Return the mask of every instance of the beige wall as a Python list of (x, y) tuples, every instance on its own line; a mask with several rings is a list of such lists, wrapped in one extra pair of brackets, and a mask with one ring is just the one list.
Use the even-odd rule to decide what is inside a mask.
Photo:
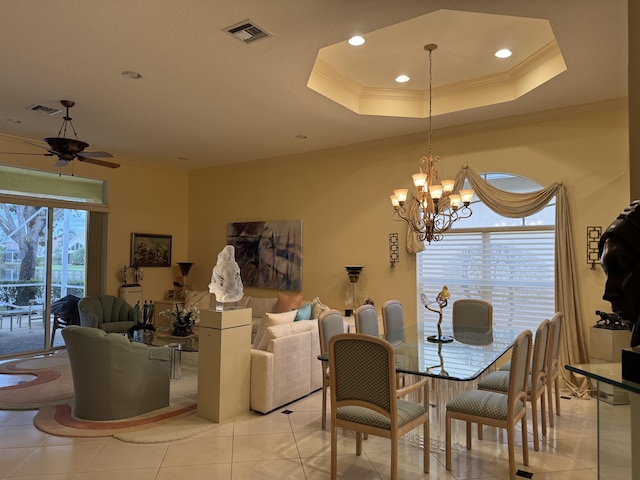
[[(226, 226), (228, 222), (293, 219), (303, 219), (303, 297), (317, 296), (333, 307), (344, 310), (344, 294), (349, 286), (344, 264), (365, 265), (358, 287), (380, 306), (386, 299), (400, 299), (406, 306), (408, 320), (416, 314), (415, 259), (402, 248), (399, 265), (390, 269), (388, 259), (388, 233), (397, 232), (405, 239), (405, 226), (392, 220), (388, 196), (394, 188), (411, 187), (410, 175), (415, 172), (426, 149), (426, 135), (420, 134), (243, 165), (184, 173), (141, 166), (122, 159), (122, 167), (114, 170), (76, 163), (75, 175), (109, 180), (110, 212), (107, 266), (108, 293), (118, 294), (118, 270), (129, 261), (131, 232), (169, 234), (173, 236), (172, 268), (146, 268), (143, 284), (145, 299), (163, 299), (177, 273), (176, 261), (196, 262), (189, 277), (193, 288), (206, 289), (218, 254), (226, 243)], [(441, 156), (440, 168), (448, 178), (465, 162), (478, 172), (508, 172), (526, 176), (543, 185), (560, 180), (567, 186), (574, 225), (575, 259), (581, 286), (583, 321), (586, 327), (595, 323), (594, 309), (609, 310), (609, 305), (601, 299), (605, 276), (600, 268), (592, 272), (586, 262), (586, 226), (599, 225), (605, 228), (629, 202), (628, 130), (626, 104), (622, 101), (557, 112), (550, 118), (505, 126), (503, 122), (434, 133), (434, 153)], [(50, 168), (50, 157), (2, 157), (3, 163), (41, 169)], [(0, 151), (20, 151), (17, 140), (0, 137)], [(247, 293), (260, 296), (275, 296), (275, 291), (246, 288)]]
[[(388, 233), (397, 232), (405, 239), (405, 227), (392, 220), (389, 196), (393, 188), (411, 187), (411, 174), (417, 170), (420, 157), (426, 153), (425, 135), (413, 135), (240, 166), (195, 171), (189, 175), (189, 261), (196, 262), (190, 277), (193, 284), (205, 289), (218, 253), (226, 243), (226, 226), (228, 222), (293, 219), (303, 219), (303, 294), (306, 299), (318, 296), (333, 308), (344, 309), (344, 293), (349, 285), (343, 265), (360, 264), (365, 266), (358, 287), (372, 297), (378, 307), (387, 299), (400, 299), (405, 305), (408, 320), (416, 314), (415, 259), (402, 248), (398, 266), (390, 269), (388, 259)], [(506, 126), (486, 125), (434, 134), (434, 153), (442, 157), (439, 167), (451, 178), (464, 162), (478, 172), (509, 172), (525, 176), (545, 186), (556, 181), (565, 182), (569, 196), (574, 227), (575, 260), (581, 284), (583, 322), (588, 327), (596, 322), (595, 309), (609, 310), (609, 305), (601, 299), (605, 277), (601, 269), (591, 271), (586, 262), (586, 227), (593, 225), (607, 226), (629, 201), (629, 173), (626, 102), (620, 101), (559, 112), (546, 119)], [(275, 295), (275, 291), (246, 289), (247, 293), (262, 296)]]
[[(123, 266), (130, 264), (130, 241), (132, 232), (162, 234), (168, 234), (173, 236), (172, 263), (187, 259), (187, 250), (188, 222), (187, 218), (188, 200), (188, 177), (186, 173), (142, 166), (116, 157), (115, 161), (123, 165), (117, 169), (112, 169), (76, 162), (72, 170), (76, 176), (108, 180), (108, 200), (110, 209), (109, 218), (107, 264), (106, 270), (107, 286), (106, 293), (118, 295), (118, 289), (121, 284), (118, 275)], [(169, 268), (144, 268), (143, 295), (145, 299), (163, 298), (172, 286), (173, 279), (180, 273), (175, 265)], [(0, 160), (3, 164), (56, 172), (60, 170), (53, 167), (55, 160), (50, 157), (38, 156), (27, 156), (13, 157), (4, 154)], [(0, 151), (34, 151), (33, 147), (24, 148), (24, 141), (0, 136)], [(72, 174), (71, 165), (61, 170), (65, 174)]]

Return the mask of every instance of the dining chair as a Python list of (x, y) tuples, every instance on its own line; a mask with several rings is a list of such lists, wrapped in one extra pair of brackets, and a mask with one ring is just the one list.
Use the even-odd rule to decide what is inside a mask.
[(524, 466), (529, 464), (526, 413), (526, 392), (531, 358), (532, 332), (526, 329), (518, 335), (512, 348), (511, 365), (509, 380), (509, 386), (507, 394), (475, 389), (463, 392), (447, 403), (446, 408), (446, 469), (451, 471), (451, 454), (452, 450), (451, 433), (451, 423), (454, 418), (466, 422), (466, 449), (471, 450), (471, 424), (488, 425), (507, 429), (510, 480), (516, 480), (515, 455), (515, 427), (520, 421), (522, 434), (522, 453)]
[[(383, 339), (369, 335), (347, 333), (332, 337), (329, 343), (329, 367), (331, 382), (330, 392), (331, 398), (331, 479), (335, 480), (337, 476), (337, 431), (339, 427), (356, 432), (356, 455), (362, 455), (362, 434), (369, 434), (391, 439), (391, 480), (396, 480), (398, 473), (398, 442), (399, 438), (422, 424), (424, 438), (429, 439), (428, 377), (424, 377), (421, 381), (403, 389), (397, 390), (395, 359), (395, 353), (391, 344)], [(422, 404), (411, 402), (397, 397), (415, 391), (421, 391)], [(423, 473), (429, 473), (430, 451), (428, 444), (423, 450)]]
[(456, 330), (460, 330), (460, 327), (473, 327), (478, 329), (485, 330), (490, 333), (492, 331), (493, 307), (491, 303), (478, 299), (459, 299), (454, 302), (452, 308), (452, 324), (455, 337)]
[[(337, 334), (345, 333), (345, 326), (343, 317), (341, 312), (333, 309), (323, 311), (318, 318), (320, 349), (321, 355), (329, 351), (328, 347), (330, 339)], [(323, 371), (322, 374), (322, 429), (326, 429), (326, 416), (327, 390), (330, 385), (330, 372), (328, 362), (321, 362)]]
[[(532, 423), (534, 442), (534, 451), (539, 451), (539, 443), (537, 405), (539, 399), (541, 415), (542, 435), (547, 435), (546, 419), (545, 396), (547, 385), (548, 352), (551, 322), (546, 318), (539, 325), (536, 332), (534, 342), (532, 360), (527, 388), (527, 401), (531, 404), (532, 416)], [(489, 390), (501, 393), (507, 393), (509, 386), (510, 371), (501, 370), (489, 374), (478, 383), (478, 389)], [(482, 432), (479, 428), (478, 436), (482, 440)]]
[(383, 332), (387, 334), (393, 331), (398, 331), (404, 329), (404, 317), (402, 304), (396, 300), (388, 300), (382, 305)]
[(355, 312), (355, 329), (356, 333), (366, 334), (378, 337), (380, 336), (378, 322), (377, 312), (374, 306), (367, 304), (368, 305), (363, 305), (357, 308)]
[(563, 319), (563, 314), (557, 311), (551, 320), (550, 337), (548, 352), (547, 381), (547, 393), (549, 408), (549, 425), (554, 428), (554, 420), (552, 386), (555, 392), (556, 415), (560, 416), (560, 394), (559, 353)]

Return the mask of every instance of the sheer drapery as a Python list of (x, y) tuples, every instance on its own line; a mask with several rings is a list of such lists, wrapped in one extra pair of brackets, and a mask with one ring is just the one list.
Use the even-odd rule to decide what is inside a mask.
[[(587, 344), (579, 310), (580, 300), (574, 257), (569, 206), (564, 185), (556, 182), (547, 187), (537, 191), (528, 193), (514, 193), (501, 190), (492, 185), (465, 164), (457, 175), (454, 190), (459, 190), (466, 179), (474, 190), (476, 195), (489, 209), (502, 216), (513, 218), (520, 218), (532, 215), (540, 211), (555, 197), (556, 201), (556, 225), (555, 248), (556, 253), (555, 272), (555, 310), (564, 314), (564, 326), (561, 340), (560, 365), (588, 363)], [(588, 378), (578, 377), (561, 367), (560, 373), (567, 385), (575, 395), (581, 397), (589, 394)], [(407, 250), (412, 253), (424, 250), (416, 242), (415, 235), (407, 234)]]

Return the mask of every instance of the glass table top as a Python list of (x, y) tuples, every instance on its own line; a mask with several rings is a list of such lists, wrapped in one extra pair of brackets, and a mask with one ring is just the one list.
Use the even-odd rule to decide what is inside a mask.
[[(419, 323), (381, 336), (394, 346), (395, 352), (396, 368), (398, 372), (462, 381), (474, 380), (509, 350), (522, 330), (511, 328), (493, 328), (492, 332), (471, 327), (456, 327), (455, 333), (451, 325), (442, 325), (442, 335), (453, 336), (453, 341), (446, 343), (428, 341), (428, 337), (438, 334), (436, 325), (429, 322), (419, 322)], [(328, 360), (328, 355), (319, 355), (320, 360)]]
[(565, 365), (567, 370), (577, 373), (625, 390), (640, 394), (640, 384), (627, 380), (622, 378), (622, 363), (593, 363), (589, 364)]
[(146, 336), (141, 334), (130, 336), (130, 340), (153, 346), (172, 346), (179, 350), (187, 352), (198, 352), (199, 344), (199, 338), (197, 332), (193, 335), (186, 337), (180, 337), (168, 334), (166, 331), (162, 331), (158, 330), (151, 332), (147, 332)]

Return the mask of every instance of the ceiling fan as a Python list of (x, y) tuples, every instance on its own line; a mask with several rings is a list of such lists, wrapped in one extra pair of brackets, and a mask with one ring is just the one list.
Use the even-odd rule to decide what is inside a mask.
[[(23, 153), (1, 152), (2, 154), (58, 156), (55, 166), (63, 167), (75, 159), (79, 161), (93, 164), (110, 168), (119, 168), (120, 164), (98, 159), (101, 158), (111, 158), (112, 154), (105, 152), (87, 152), (83, 151), (90, 145), (85, 142), (79, 140), (72, 123), (72, 119), (69, 115), (69, 109), (75, 105), (75, 102), (68, 100), (61, 100), (61, 104), (66, 108), (66, 113), (64, 117), (63, 122), (57, 137), (50, 137), (42, 139), (48, 144), (48, 147), (27, 141), (26, 143), (45, 149), (48, 153), (39, 154), (35, 153)], [(69, 125), (76, 139), (66, 138), (66, 134), (67, 125)]]

